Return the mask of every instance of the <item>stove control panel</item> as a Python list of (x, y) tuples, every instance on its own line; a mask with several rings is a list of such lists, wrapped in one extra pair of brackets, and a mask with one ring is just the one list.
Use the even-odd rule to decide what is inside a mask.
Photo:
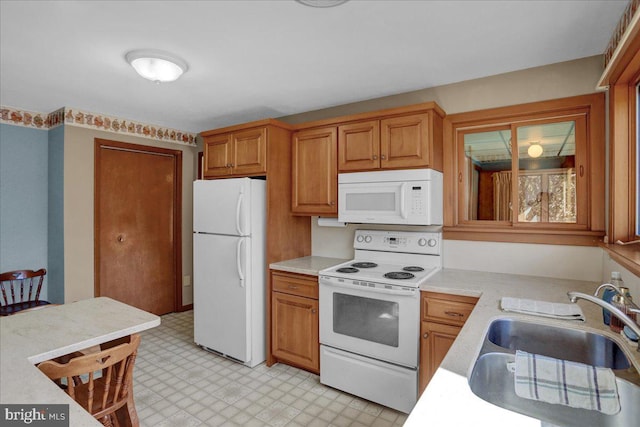
[(359, 249), (377, 251), (399, 252), (419, 254), (440, 255), (441, 237), (441, 232), (419, 231), (395, 231), (373, 230), (356, 230), (354, 241), (354, 249)]

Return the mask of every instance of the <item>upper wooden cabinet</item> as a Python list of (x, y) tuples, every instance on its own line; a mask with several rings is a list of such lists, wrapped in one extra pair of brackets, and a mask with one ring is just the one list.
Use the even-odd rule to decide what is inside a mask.
[(265, 175), (267, 166), (266, 146), (267, 142), (267, 127), (260, 127), (227, 133), (203, 136), (204, 150), (204, 163), (203, 174), (205, 178), (232, 176), (242, 176)]
[(292, 139), (292, 210), (293, 214), (332, 216), (337, 216), (337, 166), (336, 162), (337, 144), (337, 127), (326, 127), (299, 131), (294, 133)]
[(338, 126), (338, 172), (350, 172), (383, 169), (428, 168), (442, 171), (442, 115), (433, 109), (415, 114), (392, 115), (375, 120), (343, 124)]

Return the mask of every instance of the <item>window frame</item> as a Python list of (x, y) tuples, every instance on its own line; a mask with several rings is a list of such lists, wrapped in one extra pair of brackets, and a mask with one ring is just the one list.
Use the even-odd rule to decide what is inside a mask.
[[(584, 95), (449, 115), (445, 120), (444, 139), (445, 143), (444, 162), (445, 188), (445, 218), (443, 230), (445, 239), (532, 243), (563, 244), (594, 246), (600, 244), (605, 233), (605, 97), (603, 93)], [(582, 165), (584, 171), (580, 190), (577, 195), (577, 223), (540, 223), (518, 222), (514, 215), (511, 221), (468, 220), (463, 217), (467, 206), (462, 206), (465, 199), (461, 190), (465, 180), (464, 167), (460, 160), (464, 157), (464, 141), (459, 141), (458, 136), (473, 131), (482, 132), (510, 126), (512, 133), (512, 171), (518, 168), (516, 128), (522, 126), (570, 120), (580, 121), (584, 116), (586, 133), (584, 144), (579, 146), (576, 134), (576, 173)], [(517, 185), (512, 185), (513, 197), (517, 197)]]
[(609, 106), (609, 217), (606, 242), (602, 246), (614, 260), (635, 274), (640, 275), (640, 244), (630, 245), (618, 245), (617, 241), (628, 242), (640, 239), (637, 230), (636, 208), (639, 196), (636, 181), (637, 172), (640, 167), (637, 163), (638, 135), (638, 117), (640, 113), (637, 99), (638, 95), (636, 86), (640, 83), (640, 21), (636, 15), (633, 22), (627, 30), (628, 37), (624, 37), (600, 79), (599, 85), (604, 88), (608, 88)]

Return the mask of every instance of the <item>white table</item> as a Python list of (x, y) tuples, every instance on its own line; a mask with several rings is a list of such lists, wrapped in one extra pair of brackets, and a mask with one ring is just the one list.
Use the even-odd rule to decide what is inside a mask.
[(160, 317), (106, 297), (101, 297), (50, 307), (0, 318), (0, 404), (69, 404), (70, 426), (100, 426), (101, 424), (36, 368), (35, 364), (69, 353), (158, 326), (160, 322)]

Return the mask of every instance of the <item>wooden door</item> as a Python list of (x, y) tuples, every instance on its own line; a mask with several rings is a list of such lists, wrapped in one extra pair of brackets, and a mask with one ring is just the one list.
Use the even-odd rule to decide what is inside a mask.
[(266, 174), (266, 159), (267, 131), (265, 127), (232, 133), (232, 159), (232, 173), (235, 175), (246, 175)]
[(380, 126), (378, 120), (342, 125), (338, 127), (338, 170), (341, 172), (360, 171), (378, 169), (380, 166)]
[(277, 358), (317, 373), (319, 372), (319, 337), (318, 300), (291, 295), (276, 292), (272, 292), (272, 353)]
[(181, 171), (182, 155), (180, 151), (95, 139), (95, 296), (106, 296), (159, 315), (175, 311), (181, 301), (181, 235)]
[(292, 212), (296, 214), (332, 216), (337, 216), (337, 129), (333, 127), (317, 129), (305, 130), (294, 133), (292, 147)]
[(222, 134), (204, 138), (204, 177), (216, 177), (231, 175), (232, 151), (231, 136), (228, 134)]
[(419, 391), (421, 394), (436, 371), (452, 345), (460, 331), (461, 327), (422, 321), (421, 326), (420, 354)]
[(381, 168), (401, 168), (428, 167), (430, 162), (429, 143), (430, 134), (429, 129), (429, 113), (417, 114), (386, 119), (381, 120)]

